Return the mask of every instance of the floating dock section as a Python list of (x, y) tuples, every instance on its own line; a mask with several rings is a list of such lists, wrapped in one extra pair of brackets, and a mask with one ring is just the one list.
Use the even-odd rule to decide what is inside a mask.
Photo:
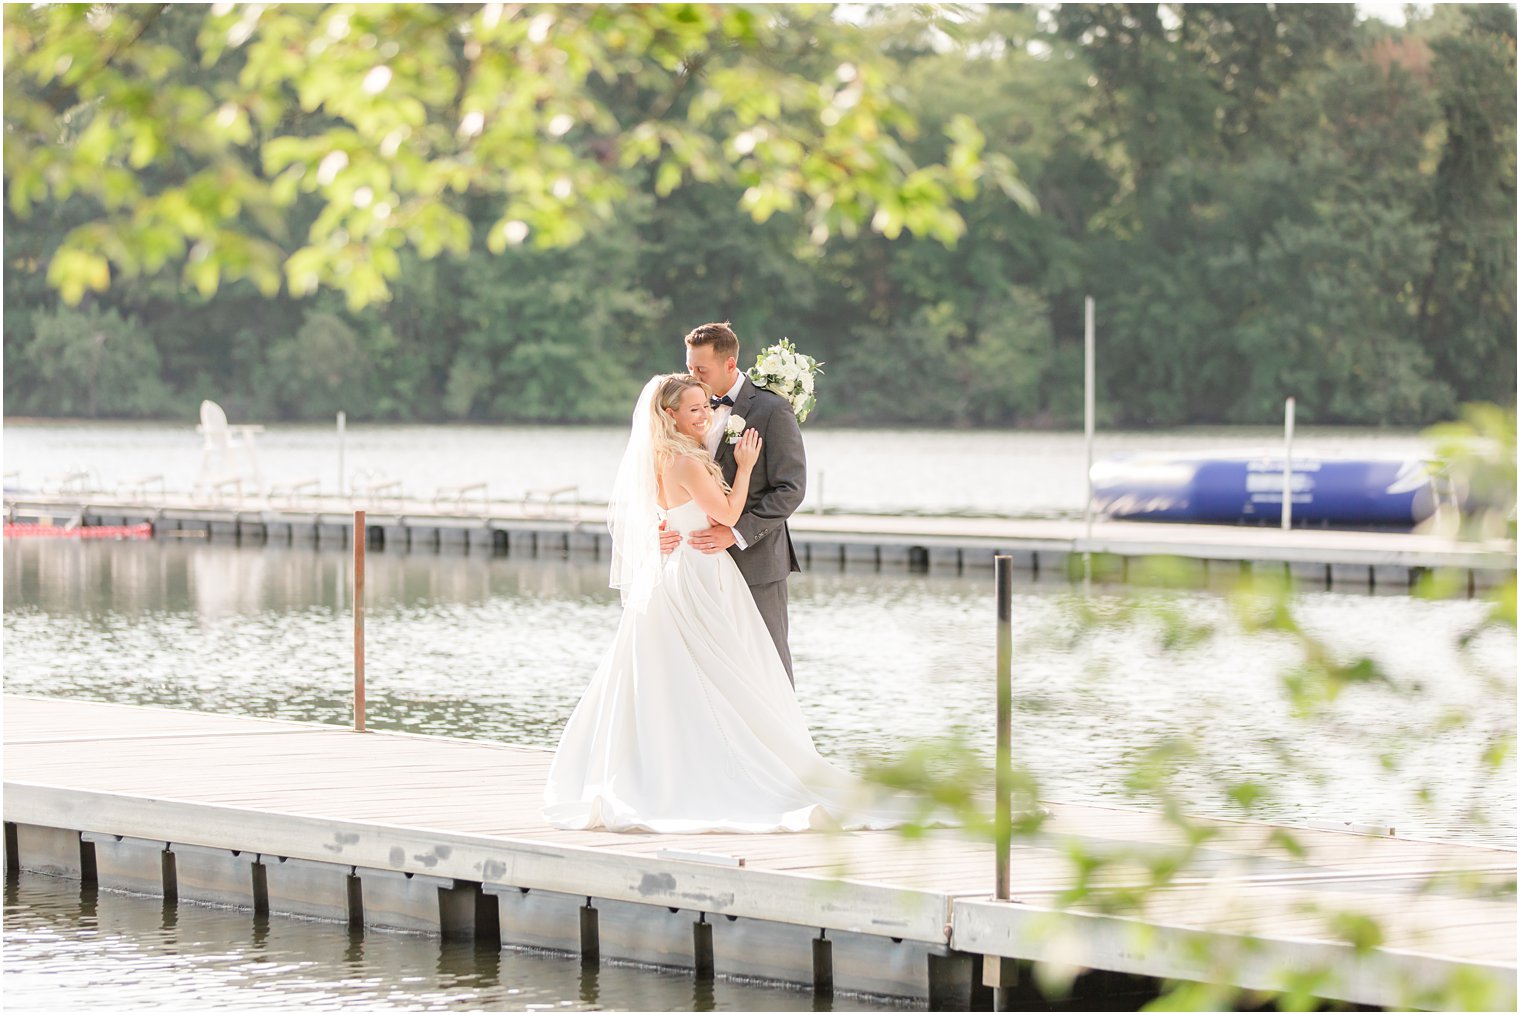
[[(1177, 846), (1182, 833), (1156, 815), (1130, 809), (1056, 804), (1039, 833), (1014, 840), (1011, 902), (992, 902), (993, 848), (948, 828), (914, 841), (892, 833), (667, 836), (554, 830), (537, 814), (550, 752), (498, 744), (74, 701), (5, 697), (4, 808), (6, 870), (36, 871), (185, 904), (204, 902), (372, 928), (427, 933), (566, 952), (586, 963), (624, 961), (686, 968), (696, 977), (741, 976), (792, 982), (819, 992), (851, 991), (900, 996), (945, 1009), (990, 1008), (992, 990), (1030, 990), (1030, 962), (1155, 978), (1213, 981), (1223, 970), (1240, 987), (1276, 991), (1307, 983), (1325, 999), (1399, 1008), (1417, 1005), (1457, 977), (1486, 1008), (1515, 1009), (1515, 851), (1228, 821), (1205, 822), (1211, 837), (1167, 887), (1128, 907), (1114, 901), (1147, 877), (1145, 861)], [(1077, 876), (1067, 856), (1073, 848), (1132, 859), (1105, 866), (1096, 895), (1070, 902)], [(1376, 940), (1346, 932), (1368, 917), (1382, 928)], [(1304, 852), (1282, 848), (1288, 833)]]
[[(1103, 521), (1088, 527), (1076, 520), (822, 514), (798, 514), (789, 524), (803, 566), (818, 569), (876, 570), (900, 568), (944, 572), (991, 569), (994, 555), (1010, 554), (1016, 571), (1059, 580), (1082, 576), (1090, 562), (1096, 579), (1124, 581), (1139, 558), (1163, 556), (1185, 561), (1201, 578), (1238, 576), (1245, 571), (1289, 574), (1305, 586), (1408, 592), (1426, 573), (1455, 571), (1470, 594), (1510, 581), (1516, 571), (1516, 550), (1512, 543), (1479, 544), (1414, 533)], [(101, 526), (151, 525), (158, 539), (207, 538), (249, 545), (346, 544), (352, 539), (353, 506), (366, 509), (366, 537), (370, 549), (409, 552), (460, 550), (532, 557), (582, 556), (605, 559), (611, 548), (603, 508), (583, 505), (533, 506), (512, 501), (451, 504), (394, 499), (338, 505), (335, 498), (292, 504), (205, 505), (172, 495), (151, 503), (91, 499), (7, 496), (6, 521)]]

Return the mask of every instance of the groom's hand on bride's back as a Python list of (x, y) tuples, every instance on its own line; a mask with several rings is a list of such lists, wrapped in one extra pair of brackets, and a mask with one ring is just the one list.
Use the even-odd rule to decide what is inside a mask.
[(673, 552), (680, 544), (682, 540), (682, 533), (667, 529), (667, 522), (662, 520), (659, 527), (660, 551), (662, 555), (667, 555)]
[(708, 528), (696, 531), (688, 537), (688, 541), (693, 547), (701, 552), (710, 554), (724, 551), (738, 542), (731, 527), (719, 524), (713, 524)]

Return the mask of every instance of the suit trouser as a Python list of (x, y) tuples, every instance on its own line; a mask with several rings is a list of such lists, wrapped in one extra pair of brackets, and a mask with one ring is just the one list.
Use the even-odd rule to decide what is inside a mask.
[(757, 607), (770, 633), (789, 679), (795, 687), (792, 666), (792, 661), (788, 643), (788, 597), (787, 580), (783, 580), (749, 586)]

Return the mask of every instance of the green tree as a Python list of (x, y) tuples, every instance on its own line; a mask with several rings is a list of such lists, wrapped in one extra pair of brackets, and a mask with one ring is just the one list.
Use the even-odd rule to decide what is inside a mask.
[[(749, 352), (785, 335), (829, 363), (817, 420), (955, 425), (1073, 425), (1080, 417), (1083, 297), (1098, 298), (1100, 401), (1108, 425), (1275, 421), (1287, 393), (1312, 422), (1424, 424), (1475, 398), (1514, 403), (1514, 8), (1441, 4), (1396, 29), (1340, 5), (899, 5), (844, 15), (830, 7), (417, 7), (381, 5), (211, 9), (186, 5), (6, 8), (5, 392), (15, 412), (41, 382), (25, 354), (40, 315), (104, 282), (89, 300), (146, 328), (180, 417), (209, 395), (240, 416), (310, 418), (331, 408), (325, 395), (304, 407), (284, 370), (270, 370), (312, 313), (338, 314), (367, 365), (366, 388), (345, 390), (354, 419), (618, 420), (640, 376), (680, 365), (679, 335), (704, 319), (732, 319)], [(893, 375), (905, 363), (923, 364), (911, 386)]]
[(150, 335), (138, 322), (111, 310), (62, 308), (37, 315), (32, 323), (34, 335), (19, 354), (37, 385), (21, 395), (19, 406), (12, 401), (11, 410), (46, 415), (139, 417), (157, 415), (166, 409), (168, 393), (160, 378), (162, 365)]
[(1512, 5), (1463, 5), (1442, 13), (1460, 16), (1460, 28), (1431, 39), (1430, 77), (1441, 109), (1444, 137), (1431, 203), (1437, 235), (1418, 294), (1419, 335), (1438, 372), (1465, 397), (1513, 404), (1516, 368), (1515, 315), (1516, 267), (1516, 104), (1516, 14)]
[[(692, 179), (742, 185), (742, 205), (759, 220), (777, 211), (795, 212), (823, 236), (871, 221), (885, 233), (903, 228), (952, 241), (965, 227), (944, 196), (976, 187), (975, 129), (964, 123), (942, 164), (914, 165), (898, 138), (913, 125), (890, 96), (879, 61), (828, 8), (666, 5), (466, 6), (325, 4), (198, 8), (170, 13), (167, 5), (8, 7), (5, 12), (5, 165), (9, 203), (18, 216), (49, 199), (79, 194), (94, 202), (91, 220), (70, 232), (48, 260), (48, 277), (70, 303), (108, 286), (113, 272), (130, 276), (179, 264), (184, 282), (209, 295), (226, 279), (248, 278), (266, 294), (338, 288), (356, 309), (387, 296), (407, 247), (425, 257), (469, 251), (473, 227), (456, 196), (470, 191), (496, 204), (485, 242), (495, 253), (530, 239), (543, 248), (575, 241), (630, 194), (628, 170), (648, 168), (661, 195)], [(290, 212), (308, 194), (316, 212), (303, 234), (289, 232)], [(800, 52), (827, 74), (807, 78), (782, 67)], [(174, 45), (188, 17), (196, 29), (193, 46)]]
[(269, 349), (261, 378), (255, 383), (276, 411), (287, 417), (331, 416), (347, 406), (362, 405), (369, 393), (375, 368), (373, 361), (375, 350), (367, 345), (360, 333), (336, 312), (312, 308), (295, 334), (275, 341)]
[(638, 230), (645, 217), (638, 202), (629, 202), (613, 222), (569, 248), (550, 251), (508, 251), (497, 257), (474, 255), (458, 265), (453, 357), (448, 364), (442, 405), (449, 417), (538, 421), (608, 421), (623, 418), (643, 379), (659, 369), (674, 370), (679, 364), (679, 334), (669, 339), (661, 357), (640, 363), (628, 357), (629, 348), (646, 348), (645, 334), (663, 315), (663, 303), (644, 290), (639, 270), (645, 257)]
[[(1211, 421), (1263, 422), (1275, 418), (1285, 394), (1296, 394), (1305, 417), (1320, 422), (1426, 421), (1450, 412), (1474, 383), (1453, 371), (1428, 332), (1431, 261), (1451, 265), (1453, 214), (1430, 216), (1435, 151), (1452, 151), (1437, 131), (1439, 107), (1430, 83), (1444, 61), (1389, 29), (1356, 25), (1351, 7), (1196, 5), (1065, 5), (1056, 13), (1057, 37), (1079, 48), (1094, 70), (1099, 98), (1088, 123), (1107, 143), (1109, 172), (1117, 185), (1087, 239), (1088, 286), (1098, 294), (1104, 340), (1099, 372), (1125, 422), (1151, 425)], [(1511, 62), (1506, 72), (1500, 35), (1487, 62), (1488, 106), (1467, 116), (1510, 123), (1496, 97), (1506, 77), (1513, 92), (1513, 10), (1508, 10)], [(1492, 262), (1474, 276), (1501, 278), (1514, 244), (1491, 235), (1501, 224), (1478, 234)], [(1512, 357), (1480, 338), (1460, 338), (1452, 350), (1487, 349), (1476, 361), (1513, 377)], [(1496, 224), (1513, 220), (1513, 185), (1488, 189), (1487, 213)], [(1514, 309), (1489, 299), (1507, 323), (1512, 340)], [(1453, 89), (1472, 102), (1483, 91), (1466, 84)], [(1500, 178), (1490, 154), (1483, 178)], [(1466, 81), (1470, 71), (1447, 70)]]

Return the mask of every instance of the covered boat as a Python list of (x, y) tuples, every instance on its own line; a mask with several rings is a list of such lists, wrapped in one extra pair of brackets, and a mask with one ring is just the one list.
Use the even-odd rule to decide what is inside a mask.
[[(1284, 480), (1283, 452), (1249, 452), (1137, 454), (1111, 456), (1092, 466), (1093, 511), (1116, 519), (1241, 524), (1281, 524)], [(1417, 457), (1349, 458), (1295, 452), (1292, 459), (1292, 521), (1295, 526), (1408, 529), (1429, 518), (1436, 506), (1436, 488), (1425, 461)]]

